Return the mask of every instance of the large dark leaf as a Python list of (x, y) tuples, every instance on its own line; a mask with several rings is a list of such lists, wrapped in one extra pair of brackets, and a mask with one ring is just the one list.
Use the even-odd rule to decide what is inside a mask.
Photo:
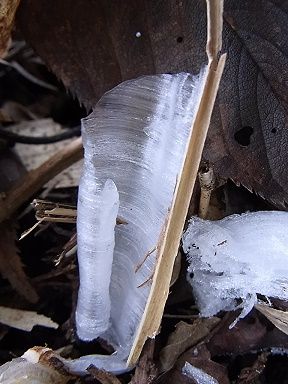
[[(204, 0), (167, 0), (163, 1), (143, 0), (138, 1), (122, 0), (64, 0), (60, 1), (23, 0), (18, 13), (18, 23), (27, 39), (70, 91), (89, 109), (104, 92), (123, 80), (145, 74), (186, 71), (197, 72), (206, 59), (205, 52), (206, 29), (205, 24), (206, 5)], [(287, 56), (288, 52), (288, 2), (284, 0), (225, 0), (223, 51), (228, 51), (228, 59), (203, 157), (214, 164), (216, 173), (224, 178), (231, 178), (280, 205), (288, 200), (288, 172), (285, 165), (288, 142), (287, 132), (288, 86)]]

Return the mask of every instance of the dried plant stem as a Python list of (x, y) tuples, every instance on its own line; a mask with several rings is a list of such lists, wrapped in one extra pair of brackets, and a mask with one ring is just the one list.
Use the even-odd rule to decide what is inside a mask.
[(27, 174), (13, 187), (7, 193), (0, 206), (0, 223), (13, 215), (20, 206), (28, 200), (32, 198), (34, 194), (50, 180), (65, 169), (83, 157), (82, 139), (78, 138), (66, 146), (36, 169), (31, 171)]
[(151, 288), (145, 310), (138, 328), (128, 360), (127, 365), (132, 366), (136, 364), (144, 344), (148, 337), (154, 338), (159, 330), (165, 304), (168, 296), (174, 261), (177, 254), (180, 241), (190, 200), (194, 186), (209, 125), (215, 100), (225, 63), (226, 55), (222, 55), (219, 60), (217, 58), (218, 50), (221, 44), (223, 1), (219, 0), (207, 0), (207, 18), (208, 22), (207, 35), (207, 55), (209, 59), (208, 67), (208, 71), (203, 92), (194, 123), (192, 133), (187, 147), (185, 159), (182, 171), (178, 179), (170, 212), (160, 242), (157, 247), (157, 263)]
[(77, 211), (75, 206), (47, 201), (38, 199), (34, 199), (32, 203), (36, 211), (35, 215), (37, 220), (42, 221), (51, 222), (72, 223), (76, 223)]
[(210, 204), (211, 194), (214, 188), (214, 174), (213, 170), (210, 166), (209, 168), (201, 169), (199, 170), (198, 176), (200, 184), (201, 191), (199, 207), (199, 217), (205, 219), (207, 216), (208, 209)]

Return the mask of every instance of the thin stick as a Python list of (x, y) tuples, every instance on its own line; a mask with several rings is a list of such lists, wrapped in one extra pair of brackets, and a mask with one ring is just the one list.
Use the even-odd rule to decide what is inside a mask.
[(36, 169), (31, 171), (27, 174), (13, 187), (7, 193), (0, 206), (0, 223), (13, 215), (20, 206), (33, 197), (37, 191), (50, 180), (65, 169), (83, 157), (82, 139), (78, 138), (66, 146)]
[(223, 4), (224, 0), (206, 0), (207, 6), (207, 17), (208, 21), (207, 26), (207, 40), (206, 51), (209, 61), (214, 62), (214, 64), (217, 64), (217, 56), (221, 49), (222, 45), (222, 40), (223, 18), (222, 16), (223, 12)]
[[(169, 292), (169, 286), (173, 269), (174, 262), (178, 249), (185, 221), (197, 174), (214, 104), (225, 62), (226, 55), (222, 55), (218, 63), (217, 57), (222, 28), (222, 10), (223, 2), (216, 0), (207, 0), (208, 25), (207, 38), (207, 55), (209, 59), (207, 75), (204, 88), (199, 107), (197, 112), (187, 150), (182, 172), (178, 180), (175, 190), (174, 198), (163, 234), (162, 238), (158, 247), (157, 263), (150, 292), (142, 319), (138, 328), (130, 354), (127, 363), (128, 366), (134, 366), (138, 359), (144, 344), (148, 337), (154, 338), (158, 332), (160, 326), (164, 308)], [(212, 38), (211, 33), (218, 34)]]

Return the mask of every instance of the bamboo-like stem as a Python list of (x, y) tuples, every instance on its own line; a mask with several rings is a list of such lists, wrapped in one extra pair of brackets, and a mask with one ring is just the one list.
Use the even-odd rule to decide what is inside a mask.
[(0, 223), (6, 219), (10, 218), (20, 206), (33, 197), (34, 194), (50, 180), (65, 169), (83, 157), (82, 139), (78, 138), (66, 146), (36, 169), (31, 171), (27, 174), (13, 187), (7, 192), (6, 196), (2, 201), (0, 205)]
[(170, 212), (162, 234), (161, 242), (158, 246), (157, 263), (146, 307), (136, 334), (134, 341), (127, 363), (128, 367), (136, 364), (145, 342), (148, 337), (154, 338), (158, 331), (160, 326), (164, 308), (168, 295), (174, 262), (178, 249), (195, 182), (210, 121), (215, 100), (225, 63), (226, 55), (222, 55), (218, 61), (217, 59), (218, 51), (221, 45), (222, 21), (223, 1), (219, 0), (207, 0), (207, 55), (209, 60), (208, 67), (208, 71), (202, 96), (193, 126), (192, 133), (188, 145), (182, 171), (178, 179)]

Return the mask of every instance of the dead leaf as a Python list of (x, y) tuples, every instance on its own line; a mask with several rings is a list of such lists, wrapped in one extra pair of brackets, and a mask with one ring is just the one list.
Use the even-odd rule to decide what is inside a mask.
[(12, 228), (11, 224), (7, 222), (3, 222), (0, 228), (0, 273), (3, 277), (8, 280), (11, 285), (19, 294), (23, 296), (29, 301), (33, 303), (38, 302), (38, 296), (35, 290), (31, 285), (23, 269), (23, 266), (20, 257), (19, 257), (17, 248), (15, 244), (16, 235), (16, 231)]
[(190, 363), (193, 366), (197, 368), (202, 370), (222, 384), (229, 384), (227, 373), (227, 368), (220, 364), (211, 360), (211, 357), (206, 345), (205, 344), (201, 344), (193, 348), (192, 348), (182, 355), (177, 364), (178, 370), (180, 366), (184, 366), (186, 362)]
[[(132, 1), (118, 2), (106, 1), (88, 2), (84, 0), (53, 2), (42, 0), (27, 0), (19, 6), (18, 23), (25, 37), (64, 84), (89, 109), (104, 92), (122, 81), (145, 74), (187, 71), (196, 73), (206, 58), (203, 52), (206, 8), (204, 0), (174, 2), (170, 0), (160, 3), (149, 0), (136, 3)], [(271, 2), (264, 0), (247, 1), (225, 0), (223, 50), (229, 53), (213, 118), (203, 157), (214, 165), (215, 174), (224, 178), (230, 178), (281, 206), (288, 199), (288, 170), (285, 166), (288, 142), (287, 119), (288, 102), (287, 91), (288, 78), (287, 63), (287, 4), (282, 0)]]
[[(17, 22), (25, 37), (51, 69), (63, 82), (66, 87), (88, 108), (95, 105), (104, 92), (118, 84), (123, 80), (130, 79), (146, 74), (184, 71), (192, 67), (193, 60), (198, 68), (194, 72), (198, 71), (200, 67), (206, 60), (204, 49), (206, 43), (205, 26), (201, 19), (206, 17), (206, 6), (205, 1), (197, 1), (192, 4), (188, 1), (178, 2), (167, 1), (159, 3), (147, 0), (137, 3), (130, 0), (123, 2), (101, 1), (89, 2), (82, 0), (73, 1), (67, 0), (47, 4), (46, 0), (29, 0), (22, 3), (17, 14)], [(195, 24), (192, 19), (193, 15), (197, 15)], [(195, 48), (199, 57), (195, 58)], [(33, 19), (33, 23), (26, 22)], [(200, 36), (201, 42), (197, 41)]]
[(9, 45), (10, 37), (11, 33), (14, 23), (14, 17), (18, 6), (20, 2), (20, 0), (1, 0), (0, 5), (0, 58), (5, 56), (7, 52)]
[(191, 324), (182, 321), (177, 324), (174, 332), (169, 336), (167, 344), (160, 353), (160, 371), (165, 372), (173, 367), (174, 364), (180, 355), (186, 350), (192, 346), (197, 344), (201, 340), (206, 337), (213, 328), (218, 324), (220, 320), (215, 317), (210, 318), (201, 318), (197, 319)]
[(190, 349), (181, 356), (178, 360), (174, 369), (163, 376), (163, 384), (172, 384), (177, 383), (186, 384), (199, 384), (202, 382), (189, 377), (183, 373), (183, 368), (187, 362), (193, 366), (201, 370), (211, 376), (216, 381), (220, 384), (229, 384), (230, 382), (228, 378), (227, 371), (226, 367), (220, 364), (215, 362), (210, 359), (210, 354), (205, 344), (201, 344), (197, 346)]
[(259, 311), (269, 320), (280, 330), (287, 335), (288, 335), (288, 312), (272, 308), (266, 305), (258, 304), (256, 305), (255, 306), (258, 311)]
[(58, 324), (54, 322), (49, 318), (43, 315), (37, 313), (33, 311), (27, 311), (19, 309), (12, 308), (0, 306), (0, 323), (4, 324), (10, 327), (16, 328), (25, 331), (30, 332), (34, 326), (38, 325), (50, 328), (58, 329)]
[(287, 96), (288, 74), (286, 68), (288, 60), (287, 27), (287, 4), (283, 1), (279, 0), (271, 2), (265, 0), (249, 1), (227, 0), (225, 4), (223, 36), (223, 50), (228, 51), (228, 58), (220, 88), (217, 108), (214, 112), (213, 127), (206, 143), (205, 158), (214, 164), (214, 170), (223, 177), (228, 177), (254, 191), (275, 203), (281, 205), (288, 201), (288, 172), (285, 166), (287, 155), (288, 138), (287, 123), (288, 100)]
[(251, 317), (244, 319), (240, 321), (231, 329), (228, 328), (231, 323), (231, 318), (228, 317), (222, 328), (213, 336), (207, 344), (207, 346), (212, 356), (220, 355), (233, 354), (233, 355), (242, 354), (250, 351), (256, 348), (267, 332), (266, 327), (261, 323), (257, 317)]

